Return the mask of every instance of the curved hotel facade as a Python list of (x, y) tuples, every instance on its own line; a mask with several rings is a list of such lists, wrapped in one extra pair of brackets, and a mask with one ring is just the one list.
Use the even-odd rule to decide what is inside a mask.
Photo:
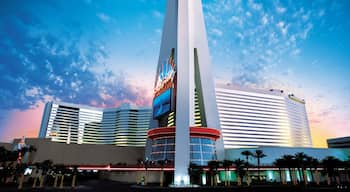
[(280, 90), (272, 90), (266, 91), (260, 90), (246, 89), (229, 85), (217, 85), (216, 90), (216, 100), (218, 107), (223, 138), (225, 148), (249, 148), (261, 146), (301, 147), (312, 147), (312, 143), (304, 100), (298, 98), (293, 95), (284, 93)]
[[(221, 133), (214, 129), (196, 129), (194, 125), (190, 130), (192, 135), (201, 135), (209, 140), (203, 140), (194, 139), (191, 143), (193, 163), (203, 164), (213, 158), (215, 147), (212, 143), (222, 135), (225, 149), (234, 148), (247, 148), (263, 146), (306, 147), (312, 147), (311, 138), (305, 105), (305, 101), (294, 96), (283, 93), (279, 90), (264, 90), (250, 89), (229, 85), (216, 85), (215, 91), (221, 129)], [(50, 137), (52, 141), (71, 143), (102, 144), (112, 144), (120, 146), (145, 146), (148, 131), (149, 138), (153, 139), (152, 148), (152, 160), (174, 159), (174, 137), (175, 131), (174, 114), (170, 112), (169, 117), (164, 125), (167, 129), (148, 129), (152, 115), (151, 108), (139, 108), (126, 105), (119, 108), (104, 109), (64, 103), (48, 102), (45, 108), (39, 138)], [(195, 101), (195, 124), (198, 128), (202, 126), (199, 107), (199, 101), (196, 94)], [(194, 151), (201, 149), (209, 152), (202, 157)], [(203, 146), (198, 146), (199, 142)], [(207, 132), (199, 132), (205, 130)]]
[(52, 141), (59, 142), (81, 144), (110, 144), (118, 146), (145, 146), (146, 139), (146, 135), (149, 125), (151, 110), (147, 108), (143, 108), (133, 107), (127, 104), (123, 105), (118, 108), (110, 108), (104, 109), (66, 103), (60, 102), (50, 102), (46, 104), (40, 130), (39, 135), (40, 138), (51, 138)]

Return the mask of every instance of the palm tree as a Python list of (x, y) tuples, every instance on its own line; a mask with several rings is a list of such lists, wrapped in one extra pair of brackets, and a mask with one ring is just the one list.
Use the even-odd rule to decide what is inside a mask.
[(1, 146), (0, 149), (0, 159), (1, 167), (3, 167), (4, 168), (0, 170), (0, 184), (1, 182), (5, 182), (7, 181), (7, 177), (10, 176), (10, 171), (12, 167), (12, 163), (11, 162), (15, 161), (17, 158), (16, 152), (10, 151), (5, 148), (6, 147)]
[(233, 161), (229, 160), (225, 160), (223, 161), (223, 165), (225, 172), (225, 186), (229, 186), (230, 184), (230, 182), (228, 178), (227, 177), (230, 166), (234, 165), (233, 164)]
[(306, 172), (308, 168), (309, 168), (311, 175), (311, 182), (314, 182), (314, 177), (312, 171), (312, 165), (313, 157), (309, 156), (307, 156), (304, 161), (305, 177), (305, 182), (307, 182), (307, 177)]
[(161, 170), (160, 181), (160, 186), (163, 187), (163, 183), (164, 173), (163, 169), (165, 164), (165, 160), (159, 160), (158, 159), (157, 164), (161, 166)]
[(27, 164), (21, 163), (19, 164), (17, 164), (16, 167), (16, 175), (20, 175), (19, 186), (18, 184), (18, 189), (22, 189), (23, 185), (24, 177), (24, 173), (25, 171), (28, 166)]
[(335, 178), (338, 174), (337, 169), (341, 163), (342, 162), (338, 159), (332, 156), (327, 156), (322, 160), (322, 164), (324, 168), (324, 170), (327, 176), (327, 182), (329, 186), (336, 178)]
[(307, 157), (308, 157), (305, 153), (301, 152), (297, 153), (294, 156), (297, 164), (297, 168), (299, 173), (300, 179), (300, 181), (304, 181), (305, 184), (307, 184), (307, 181), (306, 176), (304, 172), (305, 168), (305, 162)]
[(40, 170), (39, 172), (40, 168), (40, 164), (39, 163), (35, 163), (35, 173), (31, 175), (34, 176), (34, 180), (33, 183), (32, 188), (36, 188), (39, 174)]
[(211, 179), (211, 185), (212, 187), (215, 183), (216, 186), (216, 179), (214, 179), (217, 173), (217, 170), (219, 166), (219, 162), (215, 160), (211, 160), (213, 161), (208, 161), (209, 173), (210, 171)]
[(148, 159), (147, 157), (145, 160), (141, 159), (138, 159), (138, 164), (144, 167), (145, 169), (144, 176), (142, 176), (141, 183), (143, 185), (147, 185), (147, 170), (149, 166), (151, 163)]
[(73, 166), (72, 175), (73, 175), (72, 180), (71, 186), (74, 188), (76, 185), (76, 179), (78, 172), (78, 166)]
[(294, 156), (290, 155), (283, 155), (282, 158), (285, 162), (285, 163), (287, 166), (289, 173), (291, 181), (291, 183), (293, 182), (293, 178), (292, 169), (294, 162)]
[(61, 178), (59, 188), (63, 188), (64, 182), (64, 177), (66, 172), (66, 168), (65, 165), (61, 164), (57, 164), (54, 166), (55, 176), (54, 187), (57, 187), (59, 176)]
[(64, 178), (67, 171), (66, 167), (63, 165), (61, 168), (62, 173), (61, 180), (59, 188), (63, 188), (64, 184)]
[(282, 177), (282, 169), (285, 168), (286, 168), (286, 164), (284, 159), (280, 158), (276, 159), (273, 163), (275, 166), (279, 168), (279, 172), (280, 180), (282, 184), (285, 184), (285, 179), (286, 178)]
[(261, 181), (260, 174), (260, 159), (261, 159), (267, 156), (268, 155), (264, 154), (262, 150), (256, 150), (254, 154), (253, 153), (253, 157), (257, 159), (258, 171), (258, 178), (259, 182)]
[[(311, 173), (313, 181), (316, 182), (317, 185), (319, 185), (320, 179), (319, 173), (317, 169), (320, 163), (318, 159), (314, 158), (312, 158), (311, 163), (311, 171), (312, 169), (314, 170), (312, 174)], [(315, 173), (315, 177), (314, 175)]]
[(247, 163), (243, 160), (238, 158), (237, 160), (236, 158), (233, 162), (234, 165), (235, 163), (236, 169), (237, 181), (237, 185), (240, 186), (242, 185), (242, 180), (244, 176), (246, 173), (244, 169), (244, 165)]
[(344, 165), (346, 172), (346, 176), (348, 184), (350, 180), (350, 156), (348, 156), (348, 160), (344, 161)]
[(248, 181), (249, 173), (248, 171), (249, 167), (249, 157), (253, 155), (253, 153), (251, 151), (247, 150), (245, 151), (243, 151), (242, 150), (241, 155), (245, 156), (246, 160), (245, 162), (246, 164), (246, 169), (247, 179)]
[(201, 184), (201, 174), (203, 173), (203, 169), (202, 166), (196, 164), (191, 162), (189, 166), (189, 167), (188, 171), (190, 176), (190, 180), (191, 184)]
[(40, 180), (40, 188), (42, 188), (44, 184), (44, 181), (48, 172), (52, 167), (53, 163), (51, 160), (44, 160), (44, 161), (40, 163), (40, 166), (42, 170), (42, 174)]
[(143, 162), (144, 164), (145, 172), (144, 181), (144, 185), (147, 185), (148, 179), (148, 172), (147, 172), (149, 165), (150, 167), (151, 162), (147, 159)]

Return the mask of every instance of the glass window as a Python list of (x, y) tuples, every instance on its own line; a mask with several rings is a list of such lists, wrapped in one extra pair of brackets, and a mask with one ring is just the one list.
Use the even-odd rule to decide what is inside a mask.
[(166, 159), (170, 160), (174, 160), (174, 153), (167, 153), (166, 155)]
[(195, 152), (196, 151), (200, 151), (201, 149), (200, 150), (200, 145), (191, 145), (191, 151)]
[(167, 145), (166, 148), (167, 151), (175, 151), (175, 145)]
[(153, 151), (158, 151), (156, 152), (160, 151), (164, 151), (165, 150), (165, 146), (157, 146), (153, 148)]
[(204, 145), (203, 144), (202, 149), (203, 152), (214, 153), (214, 146)]
[(213, 160), (214, 158), (214, 157), (213, 153), (202, 153), (203, 156), (203, 160)]
[(208, 162), (211, 160), (207, 160), (203, 159), (202, 164), (203, 165), (208, 165)]
[(214, 145), (214, 141), (210, 140), (211, 139), (206, 139), (202, 138), (201, 141), (202, 144), (207, 144)]
[(172, 144), (175, 143), (175, 138), (167, 138), (167, 143), (171, 144), (172, 142)]
[(154, 141), (154, 144), (165, 144), (165, 139), (158, 139)]
[(199, 153), (191, 153), (191, 159), (198, 159), (196, 160), (201, 159), (201, 154)]
[(198, 165), (202, 165), (202, 162), (198, 160), (193, 160), (195, 161), (191, 161), (192, 163)]
[(200, 143), (200, 138), (191, 138), (191, 141), (189, 142), (194, 143)]
[(154, 157), (151, 159), (158, 160), (163, 159), (164, 154), (162, 153), (159, 153), (151, 155)]

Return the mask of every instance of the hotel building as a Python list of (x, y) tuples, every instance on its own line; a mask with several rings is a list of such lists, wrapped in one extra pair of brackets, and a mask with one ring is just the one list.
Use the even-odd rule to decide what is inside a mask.
[(216, 85), (216, 101), (218, 106), (221, 128), (225, 149), (234, 148), (252, 148), (262, 146), (298, 147), (312, 147), (312, 143), (307, 115), (305, 108), (305, 101), (296, 97), (291, 94), (287, 94), (280, 90), (264, 90), (250, 89), (229, 85)]
[[(243, 88), (237, 86), (220, 84), (216, 86), (215, 90), (222, 135), (225, 149), (238, 148), (249, 148), (267, 146), (296, 147), (312, 147), (312, 143), (304, 100), (289, 94), (284, 93), (279, 90), (263, 90)], [(123, 105), (119, 108), (103, 109), (65, 103), (56, 103), (50, 102), (46, 104), (40, 134), (41, 138), (49, 137), (53, 141), (69, 143), (102, 144), (111, 144), (121, 146), (145, 146), (149, 122), (152, 117), (151, 108), (138, 108), (127, 105)], [(173, 154), (154, 153), (153, 158), (157, 160), (162, 159), (174, 159)], [(160, 147), (164, 150), (166, 143), (174, 143), (172, 139), (168, 141), (164, 140), (158, 140), (154, 147)], [(202, 148), (212, 147), (210, 151), (215, 150), (212, 142), (208, 139), (206, 145)], [(197, 96), (195, 99), (196, 107), (195, 111), (198, 115), (198, 108), (199, 104)], [(173, 118), (166, 122), (171, 126), (174, 124)], [(200, 123), (200, 117), (196, 114), (196, 121), (199, 126)], [(203, 164), (202, 160), (198, 158), (197, 163)], [(174, 144), (168, 146), (168, 149), (173, 148)], [(200, 148), (193, 144), (192, 148)]]
[(346, 137), (342, 137), (334, 138), (327, 139), (328, 148), (350, 148), (350, 136)]
[(52, 141), (57, 142), (63, 142), (69, 144), (110, 144), (118, 146), (145, 146), (147, 131), (151, 114), (151, 110), (147, 108), (142, 108), (130, 106), (129, 104), (125, 104), (118, 108), (110, 108), (104, 109), (66, 103), (60, 102), (48, 102), (45, 107), (39, 135), (40, 138), (51, 138)]

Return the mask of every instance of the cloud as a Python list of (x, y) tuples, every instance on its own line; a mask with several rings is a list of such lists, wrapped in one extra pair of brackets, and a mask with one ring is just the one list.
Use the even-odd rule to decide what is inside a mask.
[(157, 10), (153, 10), (152, 13), (153, 17), (158, 18), (163, 18), (163, 14), (161, 12)]
[(292, 51), (291, 54), (291, 55), (296, 56), (300, 54), (301, 52), (301, 50), (300, 49), (296, 49)]
[(248, 3), (249, 6), (254, 10), (258, 11), (262, 9), (262, 4), (256, 3), (252, 0), (249, 0)]
[(161, 34), (162, 32), (163, 31), (159, 28), (157, 29), (155, 29), (155, 31), (157, 34)]
[(301, 33), (300, 35), (302, 39), (306, 39), (307, 38), (309, 33), (313, 28), (313, 24), (309, 23), (308, 23), (305, 28)]
[(323, 17), (325, 15), (325, 11), (326, 10), (323, 9), (319, 10), (318, 15), (319, 17)]
[(218, 36), (222, 36), (223, 34), (224, 33), (220, 30), (216, 28), (213, 28), (213, 30), (212, 28), (210, 32), (214, 35)]
[[(213, 57), (213, 63), (221, 66), (223, 62), (232, 69), (232, 81), (235, 83), (263, 88), (268, 85), (274, 84), (271, 75), (271, 71), (279, 71), (286, 68), (290, 61), (302, 54), (302, 47), (305, 42), (310, 36), (315, 24), (321, 18), (317, 15), (320, 5), (316, 3), (312, 6), (306, 6), (302, 3), (293, 3), (286, 1), (271, 3), (250, 0), (246, 1), (242, 1), (236, 4), (232, 1), (220, 1), (208, 2), (204, 7), (204, 13), (206, 17), (208, 32), (209, 30), (209, 46), (214, 47), (210, 50)], [(216, 29), (220, 29), (222, 36), (212, 32)], [(226, 41), (231, 36), (233, 41)], [(327, 8), (322, 8), (326, 12)], [(219, 72), (223, 69), (217, 69)], [(229, 9), (224, 8), (229, 6)]]
[(263, 26), (264, 25), (268, 24), (268, 19), (267, 15), (265, 15), (261, 18), (261, 22)]
[(243, 20), (237, 16), (232, 16), (228, 21), (229, 24), (237, 24), (238, 26), (242, 26), (243, 24)]
[(97, 13), (96, 15), (102, 22), (106, 22), (106, 23), (110, 21), (111, 19), (109, 16), (104, 13)]
[[(143, 89), (130, 84), (126, 75), (116, 73), (111, 71), (111, 66), (106, 66), (105, 60), (110, 56), (106, 49), (103, 41), (95, 39), (88, 39), (84, 38), (84, 34), (71, 32), (72, 26), (64, 26), (60, 28), (61, 32), (55, 33), (50, 31), (45, 23), (38, 17), (33, 14), (26, 14), (26, 20), (22, 15), (15, 14), (2, 17), (0, 24), (0, 73), (5, 75), (0, 76), (0, 80), (2, 83), (0, 87), (0, 108), (6, 110), (11, 110), (15, 109), (24, 110), (31, 108), (36, 108), (37, 102), (46, 102), (50, 100), (62, 101), (80, 104), (91, 104), (93, 100), (96, 106), (116, 107), (119, 103), (118, 101), (127, 101), (135, 104), (147, 104), (146, 100), (142, 98)], [(104, 21), (108, 21), (109, 17), (102, 13), (97, 16)], [(104, 93), (108, 93), (109, 97), (103, 97)], [(63, 32), (66, 35), (59, 35)]]
[(287, 9), (284, 7), (276, 7), (276, 11), (280, 14), (285, 13)]

